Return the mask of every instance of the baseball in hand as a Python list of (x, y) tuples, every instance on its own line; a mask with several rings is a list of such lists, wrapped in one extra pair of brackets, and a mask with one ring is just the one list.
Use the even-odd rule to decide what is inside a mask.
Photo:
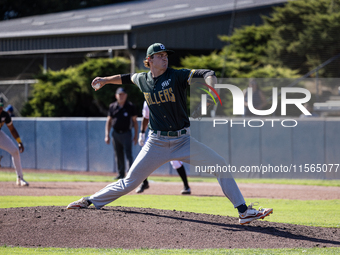
[(96, 90), (98, 90), (101, 86), (100, 82), (97, 80), (92, 82), (92, 87)]

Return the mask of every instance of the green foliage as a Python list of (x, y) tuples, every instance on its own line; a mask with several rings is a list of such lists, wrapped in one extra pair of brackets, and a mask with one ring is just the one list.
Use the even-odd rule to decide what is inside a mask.
[(240, 29), (236, 29), (231, 37), (225, 36), (220, 36), (220, 40), (230, 43), (229, 47), (225, 48), (223, 53), (227, 56), (231, 55), (233, 59), (238, 59), (246, 62), (254, 66), (262, 65), (262, 59), (265, 54), (265, 51), (267, 47), (267, 43), (270, 38), (273, 31), (273, 27), (264, 25), (262, 26), (246, 26)]
[[(330, 58), (340, 53), (340, 11), (340, 0), (312, 0), (308, 1), (300, 0), (290, 1), (283, 7), (278, 7), (274, 8), (275, 12), (269, 17), (264, 18), (266, 26), (271, 26), (273, 30), (272, 36), (268, 43), (267, 53), (269, 62), (280, 64), (292, 69), (299, 69), (301, 74), (305, 74)], [(340, 58), (321, 70), (320, 74), (326, 77), (339, 77), (339, 70)]]
[[(260, 78), (267, 78), (271, 77), (276, 78), (294, 78), (305, 74), (327, 60), (340, 53), (340, 0), (297, 0), (293, 1), (289, 1), (282, 7), (275, 7), (271, 17), (263, 17), (264, 24), (259, 26), (245, 26), (235, 30), (231, 36), (220, 36), (221, 40), (227, 43), (219, 53), (215, 52), (207, 56), (196, 57), (190, 56), (182, 59), (181, 65), (191, 68), (209, 68), (214, 69), (218, 77), (239, 78), (247, 77)], [(319, 75), (325, 77), (339, 77), (339, 72), (340, 58), (320, 70)]]
[[(106, 115), (109, 104), (115, 100), (115, 92), (119, 85), (108, 85), (96, 92), (91, 88), (91, 81), (98, 76), (107, 76), (115, 74), (125, 73), (129, 73), (130, 63), (128, 59), (118, 57), (111, 59), (89, 59), (80, 65), (63, 70), (57, 71), (48, 70), (46, 73), (41, 72), (36, 78), (40, 81), (33, 86), (32, 97), (23, 108), (22, 115), (32, 117), (79, 117), (102, 116)], [(129, 100), (141, 107), (143, 101), (142, 94), (136, 86), (129, 86), (128, 92), (129, 96)]]
[(216, 73), (217, 77), (240, 78), (267, 78), (271, 77), (275, 78), (288, 77), (297, 77), (297, 71), (292, 70), (285, 67), (267, 63), (266, 51), (268, 42), (273, 31), (271, 26), (262, 25), (264, 26), (246, 26), (241, 29), (235, 29), (235, 30), (232, 36), (220, 36), (221, 40), (228, 44), (219, 52), (214, 52), (207, 56), (189, 56), (181, 59), (181, 65), (187, 68), (200, 69), (213, 69)]
[[(324, 62), (340, 53), (340, 0), (297, 0), (289, 1), (282, 7), (275, 7), (271, 17), (263, 17), (264, 24), (259, 26), (245, 26), (235, 30), (231, 36), (219, 36), (226, 44), (220, 52), (215, 51), (208, 56), (189, 56), (181, 60), (181, 65), (190, 68), (205, 68), (215, 70), (217, 77), (236, 78), (297, 78), (304, 75)], [(320, 77), (339, 77), (340, 58), (321, 69), (318, 73)], [(222, 91), (220, 95), (226, 99), (223, 107), (218, 107), (216, 115), (232, 115), (232, 99), (230, 93)], [(286, 113), (291, 116), (298, 116), (300, 112), (290, 107)], [(267, 93), (270, 97), (270, 86)]]

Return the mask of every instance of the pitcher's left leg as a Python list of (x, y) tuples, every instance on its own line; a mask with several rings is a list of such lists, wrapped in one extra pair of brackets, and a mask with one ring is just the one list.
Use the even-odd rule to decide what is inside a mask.
[[(219, 155), (213, 150), (189, 135), (184, 138), (186, 136), (180, 137), (183, 139), (178, 139), (178, 141), (173, 140), (174, 143), (178, 142), (178, 144), (173, 147), (177, 149), (172, 152), (172, 154), (176, 159), (190, 164), (195, 167), (202, 169), (207, 169), (214, 166), (216, 171), (216, 166), (226, 166), (227, 164), (224, 158)], [(243, 196), (238, 187), (234, 179), (230, 173), (217, 174), (215, 170), (214, 176), (215, 175), (221, 187), (224, 194), (232, 203), (236, 207), (245, 203)]]

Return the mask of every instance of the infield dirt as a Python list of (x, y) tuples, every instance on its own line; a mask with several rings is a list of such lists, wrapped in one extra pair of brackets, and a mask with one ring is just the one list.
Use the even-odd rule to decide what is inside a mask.
[[(216, 248), (299, 248), (322, 247), (340, 247), (340, 229), (303, 226), (271, 222), (259, 220), (243, 226), (238, 224), (238, 219), (233, 217), (194, 213), (171, 210), (161, 210), (146, 208), (109, 207), (99, 210), (93, 208), (78, 210), (67, 210), (63, 207), (48, 206), (48, 207), (12, 208), (0, 209), (0, 245), (4, 245), (28, 247), (63, 247), (78, 248), (83, 247), (106, 248), (167, 248), (172, 249), (189, 248), (193, 249)], [(262, 197), (295, 199), (300, 193), (300, 199), (340, 199), (340, 187), (325, 187), (286, 185), (262, 185), (262, 196), (253, 191), (260, 189), (255, 185), (241, 184), (240, 189), (246, 197)], [(17, 188), (14, 182), (1, 182), (0, 195), (76, 195), (80, 196), (93, 193), (108, 183), (33, 183), (27, 188)], [(217, 183), (204, 184), (200, 183), (191, 183), (193, 195), (202, 196), (219, 196), (223, 195)], [(150, 189), (145, 194), (179, 194), (181, 183), (151, 183)], [(313, 197), (314, 192), (318, 194), (318, 198)]]
[(239, 225), (237, 218), (231, 217), (176, 211), (149, 209), (117, 207), (110, 207), (100, 210), (93, 209), (67, 210), (63, 207), (32, 207), (30, 208), (16, 208), (0, 209), (0, 222), (1, 230), (0, 245), (5, 245), (28, 247), (66, 247), (79, 248), (83, 247), (104, 248), (164, 248), (173, 249), (188, 248), (192, 249), (215, 248), (259, 248), (340, 247), (340, 229), (301, 226), (261, 221), (254, 222), (249, 225)]

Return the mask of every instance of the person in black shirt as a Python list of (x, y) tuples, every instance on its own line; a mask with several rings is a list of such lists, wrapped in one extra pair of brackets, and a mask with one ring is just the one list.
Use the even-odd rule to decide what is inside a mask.
[[(8, 112), (3, 110), (3, 106), (4, 106), (2, 97), (1, 99), (0, 97), (0, 149), (2, 149), (6, 151), (11, 154), (14, 167), (16, 171), (17, 176), (17, 180), (16, 184), (19, 186), (29, 186), (29, 183), (24, 180), (23, 177), (21, 162), (20, 155), (24, 150), (24, 146), (23, 145), (20, 137), (16, 129), (13, 124), (12, 120)], [(13, 137), (17, 142), (18, 144), (18, 148), (13, 142), (1, 129), (4, 124), (6, 124), (11, 133)]]
[(135, 107), (131, 102), (127, 101), (127, 94), (124, 88), (121, 87), (116, 90), (116, 99), (118, 100), (110, 104), (106, 123), (105, 132), (105, 141), (108, 145), (110, 142), (110, 133), (111, 127), (113, 128), (112, 135), (115, 154), (115, 158), (118, 166), (118, 176), (114, 179), (121, 179), (125, 177), (125, 154), (129, 164), (130, 168), (133, 162), (132, 149), (132, 133), (131, 128), (133, 124), (134, 130), (134, 136), (133, 141), (136, 146), (138, 139), (138, 132), (137, 115)]

